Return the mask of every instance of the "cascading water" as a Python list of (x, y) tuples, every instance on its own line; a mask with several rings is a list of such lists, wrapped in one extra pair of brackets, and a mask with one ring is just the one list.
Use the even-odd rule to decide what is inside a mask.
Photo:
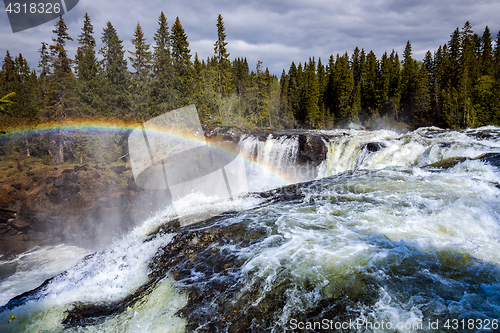
[[(147, 220), (122, 239), (108, 248), (88, 256), (75, 264), (59, 249), (47, 248), (2, 262), (0, 267), (16, 265), (17, 272), (0, 282), (0, 325), (5, 332), (289, 332), (361, 332), (496, 332), (500, 316), (500, 128), (490, 127), (459, 131), (424, 128), (404, 134), (386, 130), (374, 131), (344, 130), (307, 132), (322, 137), (327, 142), (328, 153), (317, 169), (317, 177), (310, 182), (279, 188), (283, 184), (277, 174), (290, 175), (299, 162), (300, 147), (298, 135), (270, 136), (263, 142), (250, 135), (240, 140), (240, 150), (248, 156), (247, 172), (250, 190), (275, 189), (261, 194), (254, 194), (229, 202), (208, 200), (192, 195), (174, 217), (168, 209)], [(205, 208), (226, 213), (184, 228), (173, 227), (178, 216), (196, 214)], [(56, 276), (36, 290), (8, 301), (15, 295), (30, 289), (52, 275)], [(22, 277), (33, 266), (40, 274)], [(59, 253), (56, 261), (42, 253)], [(82, 249), (73, 248), (75, 256), (82, 256)], [(18, 317), (7, 325), (10, 314)]]
[[(275, 138), (270, 134), (265, 141), (259, 141), (255, 136), (246, 135), (242, 137), (239, 144), (241, 152), (246, 158), (255, 163), (247, 165), (247, 169), (249, 182), (249, 191), (258, 191), (282, 185), (286, 185), (286, 181), (294, 176), (295, 167), (297, 159), (298, 147), (298, 136), (283, 136)], [(281, 178), (275, 177), (277, 173)]]

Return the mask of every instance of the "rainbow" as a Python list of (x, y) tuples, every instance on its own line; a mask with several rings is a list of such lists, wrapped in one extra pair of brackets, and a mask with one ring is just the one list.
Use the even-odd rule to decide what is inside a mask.
[[(34, 126), (21, 126), (14, 128), (10, 128), (0, 132), (0, 141), (7, 140), (22, 136), (34, 137), (57, 134), (74, 135), (88, 134), (99, 135), (127, 135), (142, 125), (139, 123), (129, 123), (113, 121), (99, 120), (90, 121), (88, 120), (71, 120), (63, 123), (41, 124)], [(275, 170), (270, 166), (255, 161), (250, 157), (237, 154), (232, 150), (219, 146), (215, 149), (222, 154), (226, 154), (228, 156), (242, 158), (245, 164), (258, 169), (269, 175), (281, 185), (288, 185), (296, 182), (283, 173)], [(171, 133), (159, 130), (148, 129), (148, 135), (159, 136), (163, 137), (167, 136), (177, 142), (191, 142), (195, 144), (201, 143), (197, 138), (191, 135), (174, 135)]]

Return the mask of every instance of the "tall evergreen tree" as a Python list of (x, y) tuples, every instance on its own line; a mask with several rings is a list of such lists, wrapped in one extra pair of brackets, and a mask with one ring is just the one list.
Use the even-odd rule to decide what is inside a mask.
[(150, 102), (154, 111), (154, 116), (174, 109), (174, 102), (176, 99), (172, 86), (172, 79), (173, 75), (172, 70), (172, 61), (170, 43), (170, 33), (167, 20), (162, 10), (157, 24), (159, 25), (154, 37), (155, 42), (153, 56), (152, 89), (151, 88)]
[(230, 53), (227, 52), (227, 46), (225, 29), (222, 16), (219, 13), (217, 20), (217, 24), (218, 36), (217, 40), (214, 45), (214, 49), (217, 66), (218, 84), (218, 92), (223, 95), (227, 95), (231, 90), (231, 84), (232, 80), (231, 73), (231, 66), (229, 58)]
[(313, 128), (319, 125), (323, 120), (323, 116), (321, 113), (319, 106), (319, 97), (320, 93), (319, 89), (318, 80), (316, 74), (316, 64), (314, 60), (310, 58), (308, 63), (304, 65), (304, 70), (305, 74), (304, 81), (304, 92), (303, 103), (307, 121), (308, 121), (310, 127)]
[(401, 72), (401, 106), (402, 110), (403, 120), (409, 123), (413, 122), (414, 111), (418, 77), (418, 66), (416, 60), (412, 58), (412, 49), (410, 41), (408, 41), (405, 48), (404, 55), (403, 64)]
[(146, 38), (142, 29), (139, 22), (138, 22), (134, 31), (134, 38), (131, 40), (134, 46), (135, 50), (134, 52), (128, 51), (131, 55), (128, 59), (130, 60), (131, 66), (136, 70), (133, 74), (134, 79), (138, 81), (143, 81), (147, 79), (150, 73), (152, 65), (152, 53), (150, 50), (150, 45), (146, 43)]
[(334, 83), (335, 108), (337, 123), (359, 122), (358, 109), (353, 107), (353, 92), (355, 88), (354, 82), (353, 73), (349, 65), (349, 58), (347, 52), (342, 56), (338, 55), (335, 62)]
[(494, 68), (493, 59), (493, 54), (491, 34), (487, 25), (480, 40), (481, 44), (480, 67), (480, 75), (493, 75)]
[(108, 21), (102, 35), (101, 40), (104, 44), (98, 52), (103, 56), (101, 64), (105, 82), (102, 88), (103, 91), (101, 101), (102, 101), (101, 108), (106, 116), (123, 116), (127, 113), (130, 103), (129, 99), (128, 84), (127, 63), (124, 57), (123, 42), (118, 36), (116, 31), (112, 24)]
[(52, 32), (57, 36), (52, 39), (55, 44), (49, 46), (52, 72), (48, 77), (46, 83), (47, 103), (44, 112), (44, 116), (51, 121), (57, 120), (70, 116), (74, 110), (74, 90), (75, 78), (71, 68), (72, 61), (68, 58), (65, 46), (67, 41), (74, 41), (67, 32), (68, 29), (64, 21), (62, 15), (55, 26), (57, 28)]
[(366, 57), (366, 61), (364, 67), (364, 83), (362, 91), (362, 98), (361, 105), (367, 117), (373, 117), (377, 115), (378, 104), (377, 95), (377, 89), (376, 91), (378, 72), (378, 66), (376, 56), (373, 51), (370, 51)]
[(172, 27), (170, 37), (170, 43), (172, 52), (173, 72), (173, 88), (179, 98), (176, 102), (177, 106), (183, 106), (192, 102), (193, 90), (193, 71), (189, 46), (186, 34), (182, 26), (178, 17), (177, 17)]
[[(9, 50), (7, 50), (6, 55), (2, 64), (2, 67), (0, 71), (0, 96), (4, 96), (11, 93), (15, 93), (18, 88), (16, 74), (15, 63), (10, 54)], [(2, 113), (12, 116), (16, 113), (12, 109), (14, 101), (17, 101), (15, 94), (9, 100), (6, 106), (3, 105)]]
[(459, 93), (459, 104), (458, 106), (463, 115), (461, 121), (462, 125), (468, 127), (475, 122), (476, 112), (471, 100), (472, 88), (474, 82), (477, 75), (477, 71), (475, 51), (475, 46), (472, 28), (469, 21), (467, 21), (462, 28), (461, 37), (460, 71), (459, 80), (459, 85), (458, 89)]
[(128, 51), (131, 55), (129, 58), (131, 65), (135, 70), (131, 76), (133, 79), (130, 88), (131, 112), (136, 119), (147, 120), (150, 116), (151, 112), (149, 103), (150, 99), (149, 94), (152, 63), (153, 54), (150, 50), (150, 45), (146, 44), (146, 40), (142, 28), (138, 22), (134, 31), (134, 38), (131, 40), (134, 46), (134, 52)]
[(99, 75), (100, 68), (98, 59), (97, 59), (95, 50), (96, 44), (93, 34), (94, 32), (89, 15), (86, 13), (84, 17), (84, 23), (81, 34), (77, 38), (79, 46), (76, 53), (75, 60), (75, 72), (78, 79), (76, 86), (76, 106), (80, 114), (85, 115), (94, 115), (98, 109), (99, 99), (101, 93), (100, 89), (102, 84)]

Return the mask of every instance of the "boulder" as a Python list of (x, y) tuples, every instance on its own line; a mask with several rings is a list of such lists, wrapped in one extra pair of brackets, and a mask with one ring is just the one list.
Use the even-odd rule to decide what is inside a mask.
[(17, 183), (13, 184), (10, 186), (17, 190), (21, 190), (22, 188), (22, 184), (20, 183)]
[(317, 135), (307, 134), (300, 134), (299, 137), (299, 142), (298, 163), (309, 163), (313, 166), (318, 166), (321, 162), (325, 160), (328, 150), (325, 140), (321, 136)]
[(120, 166), (111, 167), (111, 170), (116, 173), (119, 174), (120, 174), (130, 169), (124, 165), (118, 165)]
[(366, 147), (369, 152), (376, 152), (381, 150), (385, 148), (386, 148), (385, 144), (384, 144), (380, 142), (371, 142), (367, 144)]

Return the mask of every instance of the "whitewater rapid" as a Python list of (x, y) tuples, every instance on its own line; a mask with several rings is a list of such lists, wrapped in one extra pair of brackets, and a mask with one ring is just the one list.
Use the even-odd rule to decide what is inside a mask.
[[(37, 249), (0, 264), (15, 266), (16, 272), (0, 282), (0, 303), (5, 304), (14, 296), (40, 285), (46, 277), (57, 276), (36, 294), (16, 306), (4, 306), (0, 315), (0, 325), (7, 322), (11, 313), (18, 318), (1, 328), (7, 332), (144, 332), (227, 331), (278, 332), (298, 330), (298, 324), (353, 322), (391, 323), (391, 327), (368, 328), (363, 326), (343, 331), (408, 332), (465, 331), (443, 326), (465, 320), (473, 320), (475, 325), (500, 318), (500, 167), (482, 156), (500, 153), (500, 128), (488, 127), (459, 131), (425, 128), (403, 134), (388, 130), (370, 131), (350, 130), (312, 131), (307, 133), (323, 136), (328, 150), (326, 158), (315, 170), (309, 183), (294, 187), (298, 195), (288, 200), (269, 201), (264, 197), (254, 194), (232, 201), (203, 197), (193, 193), (177, 205), (177, 210), (157, 212), (111, 246), (87, 256), (87, 250), (66, 245)], [(105, 306), (121, 300), (132, 294), (147, 282), (153, 272), (149, 263), (160, 253), (169, 253), (175, 233), (151, 233), (179, 216), (188, 225), (209, 211), (211, 216), (228, 211), (233, 212), (213, 222), (224, 233), (227, 227), (241, 225), (246, 230), (232, 241), (214, 243), (208, 247), (232, 260), (223, 266), (232, 268), (206, 276), (206, 267), (196, 266), (178, 276), (170, 274), (139, 296), (139, 300), (121, 312), (108, 315), (84, 325), (63, 325), (65, 318), (78, 304)], [(302, 166), (297, 166), (298, 136), (289, 134), (285, 136), (271, 135), (264, 141), (252, 136), (244, 136), (240, 142), (240, 150), (247, 156), (248, 187), (254, 192), (286, 185)], [(219, 290), (193, 305), (192, 298), (200, 287)], [(204, 257), (204, 252), (193, 252), (186, 262)], [(377, 151), (369, 150), (369, 143), (376, 143)], [(440, 326), (437, 331), (429, 325), (437, 321)], [(212, 225), (201, 227), (208, 233)], [(336, 331), (331, 326), (324, 331)]]

